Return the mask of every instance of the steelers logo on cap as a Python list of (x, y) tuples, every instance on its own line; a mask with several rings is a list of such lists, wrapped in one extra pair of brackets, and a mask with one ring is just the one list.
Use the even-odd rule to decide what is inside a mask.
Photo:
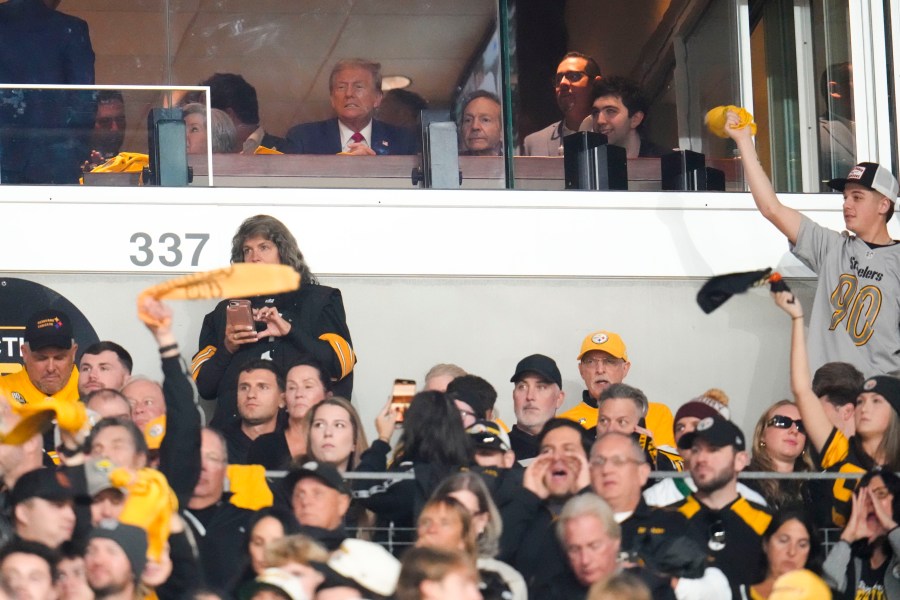
[(869, 379), (864, 383), (863, 388), (863, 389), (867, 391), (871, 390), (875, 388), (877, 384), (877, 380), (873, 379)]
[(706, 430), (710, 428), (714, 425), (714, 421), (713, 417), (706, 417), (698, 422), (696, 429), (698, 431), (702, 431)]
[(104, 458), (94, 461), (93, 468), (99, 472), (104, 473), (108, 473), (113, 470), (114, 466), (110, 460)]
[(600, 345), (606, 343), (609, 339), (607, 334), (603, 333), (599, 333), (592, 336), (591, 341), (596, 344)]

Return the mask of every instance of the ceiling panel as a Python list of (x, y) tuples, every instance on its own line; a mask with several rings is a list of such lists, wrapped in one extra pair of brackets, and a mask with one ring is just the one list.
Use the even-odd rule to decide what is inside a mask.
[(161, 57), (164, 61), (166, 53), (166, 25), (162, 14), (157, 12), (140, 12), (129, 10), (113, 13), (98, 12), (80, 13), (79, 16), (88, 22), (92, 45), (99, 61), (108, 56), (144, 56), (151, 55)]
[(198, 0), (192, 0), (195, 5), (199, 4), (203, 12), (255, 12), (267, 14), (298, 14), (302, 13), (331, 15), (349, 13), (355, 4), (354, 0)]
[(166, 63), (163, 56), (155, 55), (140, 56), (118, 55), (98, 56), (95, 66), (95, 76), (98, 84), (110, 84), (114, 85), (125, 83), (132, 85), (164, 85), (166, 81)]
[(62, 12), (79, 16), (83, 18), (83, 14), (97, 11), (118, 13), (123, 11), (132, 12), (151, 12), (162, 13), (166, 4), (166, 0), (131, 0), (127, 3), (127, 7), (123, 7), (121, 0), (62, 0), (58, 9)]
[(62, 4), (62, 10), (87, 20), (97, 57), (96, 70), (98, 84), (154, 84), (193, 85), (216, 72), (241, 73), (257, 90), (264, 118), (272, 132), (281, 133), (292, 124), (332, 116), (328, 96), (328, 77), (331, 67), (341, 58), (362, 57), (382, 62), (384, 74), (403, 74), (414, 80), (410, 90), (420, 94), (436, 107), (448, 104), (462, 71), (481, 50), (479, 46), (496, 19), (496, 0), (423, 1), (413, 0), (130, 0), (126, 3), (116, 0), (71, 0)]
[(353, 14), (394, 15), (402, 16), (413, 15), (430, 15), (434, 16), (449, 15), (496, 15), (497, 9), (497, 0), (458, 0), (452, 1), (442, 0), (432, 1), (410, 0), (356, 0), (352, 9)]
[(364, 56), (374, 54), (383, 60), (389, 58), (431, 58), (436, 59), (470, 57), (475, 47), (484, 37), (490, 22), (483, 17), (457, 17), (453, 16), (437, 18), (426, 16), (409, 16), (404, 18), (402, 27), (397, 27), (397, 18), (390, 16), (358, 16), (354, 15), (348, 21), (335, 49), (335, 54), (341, 56)]

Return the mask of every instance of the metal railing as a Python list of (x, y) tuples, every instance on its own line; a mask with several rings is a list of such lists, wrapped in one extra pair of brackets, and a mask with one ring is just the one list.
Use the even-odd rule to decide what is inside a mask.
[[(414, 537), (415, 528), (397, 527), (392, 523), (387, 527), (365, 527), (351, 528), (350, 531), (365, 539), (376, 539), (387, 549), (392, 552), (412, 543), (406, 540)], [(866, 474), (862, 472), (850, 473), (826, 472), (793, 472), (789, 473), (756, 471), (745, 471), (738, 474), (738, 480), (820, 480), (859, 479)], [(413, 470), (398, 472), (345, 472), (342, 477), (346, 480), (365, 480), (388, 481), (415, 480), (415, 475)], [(822, 537), (822, 543), (825, 554), (838, 542), (842, 530), (838, 528), (820, 528), (819, 532)], [(690, 477), (690, 472), (652, 471), (649, 478), (658, 480)], [(286, 475), (288, 471), (266, 471), (267, 478), (280, 479)]]

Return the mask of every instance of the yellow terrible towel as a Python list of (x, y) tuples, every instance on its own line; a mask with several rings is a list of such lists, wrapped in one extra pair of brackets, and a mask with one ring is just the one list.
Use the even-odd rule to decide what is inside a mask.
[(113, 486), (126, 489), (126, 500), (118, 521), (143, 528), (148, 534), (148, 555), (155, 560), (159, 560), (169, 536), (172, 515), (178, 511), (178, 502), (164, 475), (155, 469), (143, 468), (135, 473), (124, 468), (117, 468), (110, 473), (110, 482)]
[(265, 468), (261, 465), (248, 465), (230, 464), (227, 469), (227, 476), (229, 483), (229, 489), (232, 493), (230, 501), (232, 505), (251, 510), (258, 510), (272, 505), (274, 500), (273, 494), (268, 486)]
[(13, 409), (21, 418), (14, 428), (2, 437), (2, 443), (12, 445), (21, 445), (38, 433), (42, 433), (50, 429), (54, 418), (61, 429), (73, 433), (79, 432), (88, 422), (88, 416), (84, 405), (79, 401), (48, 397), (44, 402), (37, 402), (20, 405), (10, 403)]
[(122, 152), (103, 163), (92, 169), (90, 173), (106, 173), (129, 172), (142, 172), (143, 168), (149, 166), (149, 156), (146, 154), (130, 152)]
[(298, 289), (300, 285), (300, 275), (291, 266), (254, 263), (236, 263), (229, 267), (205, 272), (191, 274), (163, 282), (146, 289), (138, 296), (138, 312), (141, 319), (147, 324), (158, 325), (157, 319), (144, 310), (142, 299), (147, 296), (162, 300), (169, 299), (182, 299), (191, 300), (220, 298), (235, 298), (280, 293)]
[(739, 118), (739, 123), (736, 129), (740, 129), (749, 125), (751, 129), (751, 134), (755, 136), (757, 132), (757, 126), (753, 121), (753, 115), (744, 108), (732, 105), (726, 106), (719, 106), (708, 111), (705, 117), (705, 121), (710, 131), (717, 136), (721, 138), (727, 138), (728, 136), (725, 132), (727, 120), (727, 113), (731, 111), (735, 112)]
[(262, 146), (258, 146), (254, 152), (255, 155), (282, 155), (283, 153), (275, 149), (270, 148)]

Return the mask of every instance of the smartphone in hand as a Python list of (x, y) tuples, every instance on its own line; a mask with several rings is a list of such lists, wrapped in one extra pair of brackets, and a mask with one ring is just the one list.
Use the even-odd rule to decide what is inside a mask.
[(416, 384), (415, 380), (407, 379), (395, 379), (392, 390), (391, 403), (391, 409), (396, 415), (396, 423), (401, 424), (404, 420), (404, 415), (412, 399), (416, 392)]
[(228, 301), (226, 308), (226, 324), (236, 327), (249, 327), (252, 329), (256, 326), (252, 316), (250, 300), (244, 299), (234, 299)]

